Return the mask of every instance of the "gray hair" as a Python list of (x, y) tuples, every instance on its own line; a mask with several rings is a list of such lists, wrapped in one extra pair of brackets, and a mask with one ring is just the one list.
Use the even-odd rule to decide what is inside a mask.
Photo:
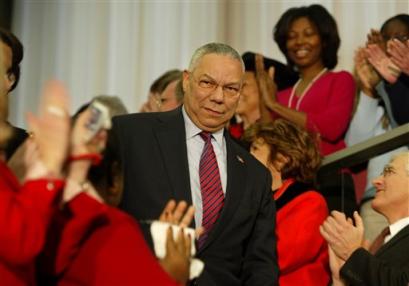
[(409, 177), (409, 151), (405, 151), (398, 153), (392, 156), (391, 160), (389, 161), (391, 162), (397, 158), (402, 156), (406, 156), (406, 165), (405, 167), (406, 173)]
[(101, 103), (107, 107), (109, 110), (111, 118), (112, 117), (119, 115), (127, 114), (128, 112), (125, 106), (119, 97), (115, 96), (101, 95), (97, 96), (96, 96), (91, 100), (93, 101), (97, 101)]
[(205, 55), (210, 54), (224, 55), (229, 56), (233, 59), (238, 60), (241, 64), (243, 71), (245, 70), (244, 63), (240, 55), (235, 49), (230, 46), (226, 44), (220, 43), (209, 43), (202, 46), (195, 51), (191, 59), (189, 66), (189, 70), (190, 72), (194, 71), (194, 70), (199, 62)]

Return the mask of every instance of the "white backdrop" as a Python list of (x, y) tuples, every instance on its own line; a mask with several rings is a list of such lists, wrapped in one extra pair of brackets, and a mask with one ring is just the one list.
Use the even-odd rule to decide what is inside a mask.
[(15, 0), (13, 20), (13, 31), (21, 40), (25, 48), (21, 81), (12, 96), (11, 121), (20, 126), (25, 126), (24, 117), (26, 111), (35, 111), (42, 85), (47, 79), (56, 78), (64, 81), (70, 90), (72, 97), (72, 112), (95, 95), (104, 94), (120, 96), (130, 111), (136, 111), (145, 99), (151, 82), (163, 72), (172, 68), (186, 68), (190, 57), (194, 50), (201, 45), (213, 41), (220, 41), (230, 44), (241, 53), (249, 50), (256, 51), (280, 60), (284, 60), (272, 38), (272, 29), (281, 14), (290, 7), (319, 3), (325, 6), (334, 16), (337, 21), (342, 42), (339, 54), (339, 64), (337, 68), (351, 70), (353, 54), (356, 47), (364, 42), (366, 33), (372, 28), (379, 28), (383, 21), (397, 13), (409, 13), (409, 0), (381, 1), (370, 0), (320, 1), (203, 0), (197, 1), (166, 0), (158, 1), (105, 0), (101, 1), (91, 0)]

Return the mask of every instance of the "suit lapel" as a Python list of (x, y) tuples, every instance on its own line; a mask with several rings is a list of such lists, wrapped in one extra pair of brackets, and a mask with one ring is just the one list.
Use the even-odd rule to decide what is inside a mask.
[(227, 182), (225, 199), (225, 203), (220, 216), (210, 233), (204, 245), (199, 252), (201, 252), (208, 247), (212, 242), (229, 223), (235, 211), (237, 211), (239, 203), (243, 196), (246, 185), (246, 163), (240, 155), (227, 132), (225, 130), (225, 134), (227, 157)]
[(380, 256), (402, 240), (408, 236), (409, 236), (409, 225), (405, 227), (399, 232), (389, 241), (385, 244), (377, 251), (376, 256)]
[(186, 142), (185, 127), (181, 108), (179, 108), (172, 113), (167, 113), (166, 116), (159, 117), (159, 127), (155, 129), (155, 133), (158, 144), (160, 148), (161, 156), (163, 160), (174, 195), (174, 198), (177, 202), (184, 199), (189, 205), (192, 204), (188, 163)]

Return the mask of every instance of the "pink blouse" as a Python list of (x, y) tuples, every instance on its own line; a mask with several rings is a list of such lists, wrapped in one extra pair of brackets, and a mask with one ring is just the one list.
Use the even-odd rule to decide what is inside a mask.
[[(320, 139), (321, 137), (320, 148), (322, 155), (328, 155), (341, 149), (345, 148), (344, 136), (351, 119), (355, 94), (355, 82), (351, 74), (345, 71), (338, 72), (328, 72), (319, 78), (311, 86), (309, 90), (305, 93), (299, 106), (299, 111), (305, 112), (307, 116), (306, 129), (320, 133)], [(277, 98), (278, 102), (285, 106), (295, 109), (300, 98), (294, 95), (291, 106), (289, 106), (289, 101), (293, 87), (278, 92)]]

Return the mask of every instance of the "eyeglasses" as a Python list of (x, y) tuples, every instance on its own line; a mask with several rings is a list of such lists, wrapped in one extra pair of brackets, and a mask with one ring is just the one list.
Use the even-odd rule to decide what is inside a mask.
[(396, 173), (395, 168), (389, 165), (385, 165), (385, 166), (382, 172), (381, 173), (382, 176), (386, 176)]
[[(190, 74), (192, 79), (197, 83), (198, 87), (209, 94), (216, 91), (216, 90), (220, 85), (215, 80), (210, 77), (206, 75), (203, 75), (201, 79), (199, 79), (199, 80), (194, 77), (192, 71), (188, 73)], [(241, 89), (241, 84), (237, 83), (231, 83), (233, 84), (229, 84), (221, 86), (222, 88), (223, 94), (228, 97), (234, 97), (238, 95)]]

